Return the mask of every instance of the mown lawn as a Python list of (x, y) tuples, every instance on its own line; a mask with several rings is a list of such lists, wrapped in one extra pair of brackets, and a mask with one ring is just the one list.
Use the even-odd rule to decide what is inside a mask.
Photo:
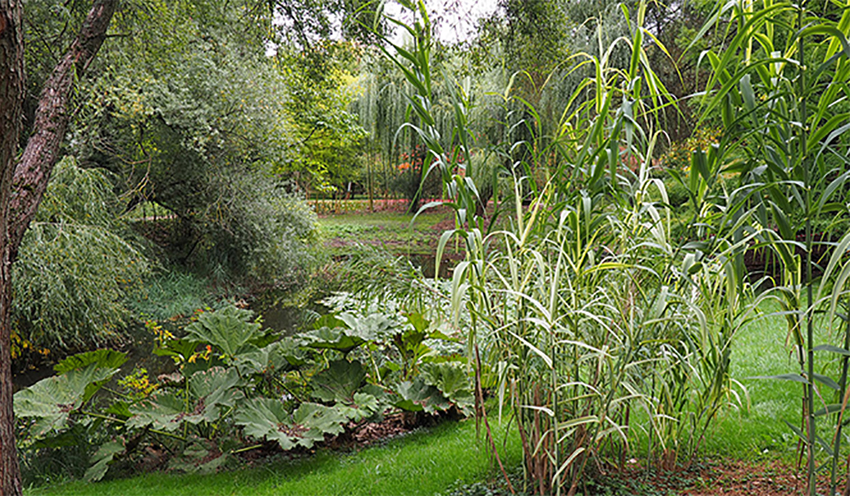
[[(801, 384), (793, 382), (759, 378), (795, 372), (800, 369), (790, 347), (786, 347), (787, 325), (783, 316), (770, 315), (756, 320), (740, 331), (732, 350), (732, 377), (737, 380), (745, 387), (746, 393), (741, 393), (742, 408), (728, 408), (721, 413), (707, 437), (704, 444), (706, 452), (728, 457), (755, 460), (763, 458), (792, 460), (796, 451), (796, 438), (785, 422), (800, 426)], [(771, 305), (763, 305), (767, 311), (774, 311)]]
[(424, 254), (433, 255), (437, 240), (442, 233), (442, 229), (434, 228), (448, 217), (445, 209), (424, 212), (416, 217), (413, 223), (413, 216), (399, 212), (351, 213), (321, 217), (319, 221), (319, 231), (326, 248), (332, 253), (344, 253), (357, 244), (362, 244), (385, 247), (393, 252), (408, 254)]
[[(94, 483), (77, 481), (24, 491), (29, 496), (115, 495), (134, 496), (226, 495), (230, 496), (299, 495), (365, 495), (429, 495), (451, 491), (454, 487), (490, 478), (492, 471), (489, 454), (476, 434), (475, 421), (470, 420), (461, 422), (447, 422), (433, 428), (422, 429), (374, 447), (353, 452), (336, 452), (321, 450), (315, 455), (290, 461), (274, 462), (262, 466), (208, 475), (181, 475), (156, 472), (132, 478)], [(503, 461), (513, 468), (520, 463), (520, 450), (517, 436), (508, 436)], [(505, 429), (497, 427), (498, 436), (503, 439)]]

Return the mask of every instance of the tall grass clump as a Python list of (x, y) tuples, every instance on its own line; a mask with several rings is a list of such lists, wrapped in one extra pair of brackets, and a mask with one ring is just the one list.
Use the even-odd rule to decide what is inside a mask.
[[(667, 51), (643, 26), (646, 2), (624, 12), (631, 35), (600, 46), (599, 55), (575, 54), (569, 62), (576, 69), (593, 69), (566, 101), (558, 123), (546, 123), (533, 105), (505, 90), (504, 101), (522, 107), (526, 140), (498, 145), (505, 166), (500, 172), (512, 185), (511, 212), (502, 211), (501, 223), (495, 229), (476, 213), (481, 202), (476, 183), (465, 169), (472, 140), (467, 119), (472, 99), (463, 86), (450, 84), (455, 121), (450, 137), (440, 133), (431, 114), (433, 69), (430, 54), (430, 23), (423, 5), (403, 2), (415, 15), (412, 24), (397, 23), (413, 37), (413, 47), (392, 46), (385, 51), (416, 91), (409, 103), (419, 125), (408, 124), (428, 149), (428, 171), (440, 175), (455, 215), (455, 228), (442, 235), (436, 260), (453, 237), (465, 246), (466, 258), (455, 269), (451, 282), (454, 314), (468, 316), (468, 357), (475, 371), (478, 413), (488, 433), (491, 416), (507, 414), (516, 421), (522, 442), (525, 479), (534, 493), (576, 494), (585, 472), (622, 464), (636, 442), (646, 442), (648, 461), (668, 470), (691, 461), (718, 409), (741, 401), (730, 375), (730, 347), (736, 332), (749, 318), (741, 255), (757, 233), (745, 225), (751, 213), (739, 205), (740, 192), (726, 193), (702, 166), (706, 153), (696, 153), (689, 177), (682, 177), (697, 215), (689, 225), (692, 242), (677, 244), (670, 236), (672, 222), (664, 183), (651, 176), (653, 150), (661, 132), (661, 110), (676, 104), (648, 63), (647, 47)], [(610, 55), (624, 45), (632, 55), (626, 66), (612, 65)], [(484, 387), (493, 390), (498, 399), (497, 411), (487, 411), (481, 400)]]
[(755, 248), (769, 248), (778, 264), (770, 285), (758, 300), (776, 300), (787, 325), (787, 340), (797, 358), (796, 370), (772, 378), (799, 383), (803, 408), (801, 422), (788, 424), (804, 448), (807, 468), (808, 494), (815, 495), (816, 472), (824, 470), (830, 474), (830, 493), (836, 494), (838, 464), (844, 435), (841, 429), (848, 398), (846, 382), (850, 337), (846, 314), (838, 310), (847, 304), (847, 281), (850, 270), (846, 256), (850, 238), (839, 235), (847, 230), (848, 133), (850, 122), (848, 103), (850, 9), (844, 4), (823, 4), (764, 1), (720, 3), (710, 22), (703, 29), (701, 35), (715, 29), (731, 40), (720, 49), (706, 51), (702, 56), (714, 72), (706, 84), (704, 119), (721, 120), (726, 133), (705, 162), (706, 177), (735, 174), (738, 191), (748, 192), (737, 204), (754, 212), (749, 223), (757, 234)]

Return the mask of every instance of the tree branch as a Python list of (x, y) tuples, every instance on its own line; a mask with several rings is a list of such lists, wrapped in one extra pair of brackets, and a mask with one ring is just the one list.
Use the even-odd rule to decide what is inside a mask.
[(10, 205), (9, 242), (13, 261), (17, 254), (17, 249), (29, 224), (32, 220), (45, 191), (52, 170), (59, 157), (60, 147), (64, 139), (71, 116), (69, 109), (75, 79), (81, 77), (102, 45), (110, 22), (117, 6), (118, 0), (96, 0), (88, 14), (78, 35), (49, 77), (40, 96), (34, 119), (33, 133), (14, 172)]

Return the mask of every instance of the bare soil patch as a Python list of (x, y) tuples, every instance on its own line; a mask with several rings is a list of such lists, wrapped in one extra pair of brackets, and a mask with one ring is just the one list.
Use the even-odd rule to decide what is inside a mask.
[[(614, 494), (624, 496), (628, 494), (651, 496), (671, 495), (694, 496), (786, 496), (806, 494), (806, 480), (804, 468), (799, 471), (792, 465), (776, 461), (756, 462), (737, 460), (711, 460), (694, 464), (690, 469), (672, 472), (647, 470), (637, 467), (627, 469), (623, 472), (602, 477), (599, 483), (599, 490), (589, 490), (588, 494)], [(818, 483), (818, 494), (824, 495), (829, 494), (829, 480), (824, 476)], [(840, 495), (845, 494), (846, 478), (842, 477), (837, 484), (836, 493)]]

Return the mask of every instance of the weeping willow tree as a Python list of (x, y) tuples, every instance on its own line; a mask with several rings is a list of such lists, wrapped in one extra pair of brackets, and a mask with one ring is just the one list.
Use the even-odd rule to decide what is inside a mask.
[(387, 76), (386, 69), (377, 63), (370, 64), (366, 61), (359, 77), (359, 83), (362, 88), (360, 98), (355, 101), (353, 106), (357, 113), (361, 124), (368, 133), (367, 182), (367, 186), (371, 200), (376, 189), (382, 196), (390, 195), (390, 186), (397, 172), (403, 139), (397, 139), (397, 132), (405, 121), (409, 91), (402, 82)]
[[(360, 117), (360, 123), (369, 134), (369, 160), (367, 184), (386, 195), (394, 189), (401, 190), (411, 202), (411, 211), (415, 211), (423, 193), (423, 185), (430, 175), (424, 161), (416, 162), (417, 149), (421, 151), (421, 140), (410, 126), (418, 125), (416, 113), (412, 111), (411, 103), (416, 97), (415, 89), (382, 58), (373, 54), (363, 59), (359, 81), (362, 92), (353, 107)], [(431, 106), (434, 122), (432, 126), (446, 149), (452, 149), (455, 117), (449, 87), (459, 80), (461, 89), (471, 101), (468, 118), (475, 122), (475, 128), (481, 130), (474, 145), (478, 154), (474, 156), (471, 164), (464, 164), (466, 174), (485, 180), (486, 174), (481, 171), (492, 171), (492, 161), (488, 161), (485, 149), (503, 140), (506, 110), (499, 94), (508, 79), (503, 69), (496, 67), (469, 67), (463, 48), (455, 46), (438, 46), (432, 62), (435, 68)], [(439, 179), (434, 176), (434, 181), (439, 185)]]
[[(589, 6), (557, 1), (503, 2), (502, 9), (480, 21), (475, 39), (446, 44), (434, 40), (430, 63), (433, 67), (431, 112), (435, 121), (431, 127), (437, 130), (444, 149), (452, 149), (454, 113), (448, 86), (457, 86), (469, 104), (465, 110), (468, 129), (473, 130), (472, 161), (465, 172), (485, 191), (498, 183), (499, 171), (537, 178), (530, 186), (542, 183), (557, 166), (555, 155), (535, 154), (537, 161), (529, 161), (531, 150), (548, 150), (565, 114), (573, 111), (593, 96), (591, 91), (577, 92), (583, 81), (593, 76), (593, 68), (575, 54), (588, 54), (602, 60), (611, 68), (622, 70), (630, 65), (630, 49), (625, 43), (614, 41), (630, 38), (632, 30), (618, 3), (607, 1)], [(417, 116), (410, 106), (414, 94), (411, 85), (381, 57), (365, 57), (361, 67), (360, 84), (363, 90), (355, 105), (362, 125), (370, 135), (370, 185), (373, 173), (380, 177), (381, 185), (386, 193), (399, 164), (405, 163), (403, 155), (416, 146), (416, 137), (407, 126), (418, 126)], [(528, 143), (528, 147), (511, 147), (518, 142)], [(417, 177), (421, 184), (424, 173)]]
[(101, 344), (117, 339), (129, 313), (122, 303), (129, 291), (133, 291), (150, 271), (151, 264), (142, 253), (117, 215), (123, 206), (112, 191), (112, 184), (101, 170), (80, 168), (73, 157), (65, 157), (57, 166), (35, 219), (24, 237), (18, 259), (13, 265), (14, 304), (12, 310), (13, 328), (19, 338), (18, 343), (27, 343), (36, 348), (59, 351)]
[[(626, 70), (630, 63), (631, 50), (622, 40), (631, 38), (634, 28), (624, 16), (620, 2), (604, 1), (589, 5), (556, 0), (520, 2), (506, 0), (490, 17), (480, 20), (474, 39), (447, 43), (434, 40), (429, 61), (432, 67), (430, 112), (434, 122), (428, 126), (437, 131), (442, 147), (451, 150), (456, 140), (450, 88), (458, 88), (468, 105), (464, 110), (468, 128), (472, 130), (471, 163), (462, 165), (481, 191), (483, 204), (496, 193), (500, 176), (519, 175), (532, 178), (527, 187), (532, 190), (544, 183), (558, 165), (558, 157), (552, 145), (563, 118), (594, 97), (591, 90), (576, 91), (593, 74), (593, 67), (577, 54), (594, 56), (614, 70)], [(367, 188), (389, 194), (403, 173), (409, 181), (403, 189), (413, 211), (428, 170), (416, 170), (415, 175), (405, 171), (412, 152), (420, 142), (410, 128), (422, 125), (411, 106), (416, 97), (413, 87), (383, 58), (372, 52), (363, 57), (359, 76), (360, 96), (353, 104), (361, 124), (369, 134), (367, 177)], [(409, 50), (413, 42), (409, 41), (400, 49)], [(528, 144), (517, 148), (516, 143)]]

